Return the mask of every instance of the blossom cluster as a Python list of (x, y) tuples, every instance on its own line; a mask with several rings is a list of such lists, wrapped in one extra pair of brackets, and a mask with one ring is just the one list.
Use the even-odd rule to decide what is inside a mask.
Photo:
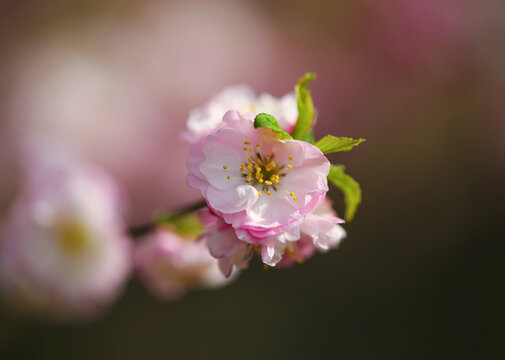
[(347, 233), (341, 226), (344, 221), (337, 216), (327, 195), (329, 182), (343, 191), (346, 204), (345, 219), (351, 220), (361, 199), (360, 187), (345, 171), (343, 165), (331, 165), (325, 155), (329, 153), (350, 150), (364, 140), (328, 135), (315, 143), (312, 129), (316, 112), (307, 86), (315, 75), (307, 74), (295, 85), (295, 92), (276, 98), (268, 94), (257, 95), (247, 86), (228, 87), (202, 107), (191, 112), (187, 121), (187, 129), (180, 137), (191, 144), (187, 162), (188, 169), (187, 186), (199, 191), (205, 202), (165, 216), (139, 228), (127, 228), (126, 219), (128, 207), (127, 194), (115, 178), (97, 165), (71, 156), (67, 151), (50, 151), (29, 156), (25, 168), (25, 179), (18, 196), (2, 224), (0, 236), (0, 294), (17, 308), (60, 319), (90, 318), (99, 314), (117, 299), (131, 275), (135, 274), (151, 293), (161, 299), (175, 300), (190, 289), (219, 287), (226, 284), (248, 266), (249, 259), (256, 253), (267, 267), (287, 267), (304, 261), (317, 252), (325, 252), (338, 246)]
[(302, 262), (317, 251), (324, 252), (337, 246), (347, 234), (340, 225), (344, 221), (336, 216), (330, 201), (326, 196), (331, 165), (323, 152), (347, 151), (364, 140), (328, 136), (315, 144), (312, 129), (315, 113), (307, 86), (314, 75), (308, 74), (296, 85), (297, 94), (289, 94), (275, 101), (270, 97), (269, 106), (265, 106), (261, 100), (252, 98), (247, 91), (241, 88), (239, 102), (232, 104), (237, 108), (226, 111), (220, 121), (216, 120), (215, 111), (226, 109), (222, 102), (230, 97), (228, 88), (203, 109), (195, 111), (188, 122), (188, 130), (192, 144), (188, 160), (188, 185), (201, 193), (206, 202), (207, 208), (201, 215), (209, 230), (205, 234), (210, 253), (217, 259), (224, 274), (229, 277), (233, 268), (240, 269), (245, 268), (251, 255), (257, 252), (266, 266), (287, 266), (297, 262)]

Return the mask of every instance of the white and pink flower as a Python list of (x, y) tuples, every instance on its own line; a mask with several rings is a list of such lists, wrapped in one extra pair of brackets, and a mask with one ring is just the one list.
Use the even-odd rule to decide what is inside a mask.
[(324, 252), (337, 247), (346, 236), (346, 232), (339, 224), (345, 222), (336, 216), (329, 200), (325, 199), (312, 213), (306, 216), (300, 227), (300, 235), (296, 240), (284, 241), (273, 238), (259, 244), (240, 240), (231, 226), (225, 223), (222, 219), (215, 215), (209, 210), (202, 211), (201, 216), (207, 219), (214, 219), (214, 226), (207, 234), (207, 242), (211, 255), (219, 259), (221, 270), (226, 277), (230, 275), (234, 267), (239, 270), (246, 268), (251, 254), (255, 252), (261, 255), (263, 262), (270, 266), (288, 267), (297, 262), (302, 262), (310, 257), (316, 252)]
[(293, 92), (287, 94), (280, 98), (278, 98), (266, 93), (257, 96), (252, 89), (244, 85), (228, 86), (215, 96), (202, 108), (194, 109), (190, 114), (187, 121), (187, 130), (182, 137), (191, 143), (195, 143), (201, 138), (206, 136), (223, 124), (222, 120), (225, 113), (229, 110), (235, 110), (244, 115), (256, 115), (260, 113), (267, 113), (276, 117), (280, 126), (287, 131), (291, 131), (295, 125), (298, 115), (296, 96)]
[(189, 173), (187, 181), (189, 186), (200, 191), (212, 211), (223, 219), (225, 223), (232, 226), (240, 240), (251, 243), (264, 244), (271, 254), (274, 243), (266, 243), (275, 239), (281, 242), (299, 240), (299, 228), (306, 215), (312, 212), (324, 198), (328, 189), (327, 178), (330, 164), (318, 148), (306, 142), (295, 140), (280, 140), (270, 136), (260, 129), (255, 129), (252, 121), (244, 117), (237, 111), (231, 110), (224, 115), (222, 127), (192, 146), (188, 162)]
[(160, 229), (145, 238), (135, 251), (135, 263), (140, 278), (153, 294), (162, 299), (170, 300), (181, 296), (189, 290), (200, 288), (213, 288), (221, 286), (229, 282), (229, 278), (225, 277), (219, 269), (218, 261), (210, 255), (204, 239), (200, 240), (183, 238), (172, 232), (164, 229)]
[(125, 233), (125, 226), (120, 215), (123, 208), (123, 201), (116, 183), (98, 168), (74, 162), (44, 161), (30, 164), (26, 182), (4, 225), (0, 245), (0, 288), (2, 295), (16, 307), (36, 312), (48, 317), (67, 318), (83, 318), (96, 315), (117, 298), (128, 276), (131, 266), (130, 240)]

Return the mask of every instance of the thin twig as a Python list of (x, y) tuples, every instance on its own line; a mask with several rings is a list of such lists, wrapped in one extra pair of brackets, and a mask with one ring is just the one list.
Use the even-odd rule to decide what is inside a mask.
[(206, 206), (205, 200), (191, 205), (178, 211), (163, 216), (156, 220), (152, 222), (136, 226), (131, 226), (128, 230), (129, 235), (133, 237), (138, 237), (149, 234), (156, 229), (159, 225), (167, 222), (172, 221), (196, 211)]

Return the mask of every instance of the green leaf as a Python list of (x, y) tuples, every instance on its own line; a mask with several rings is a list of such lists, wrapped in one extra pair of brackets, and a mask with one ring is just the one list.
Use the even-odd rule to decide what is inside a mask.
[(202, 233), (204, 229), (202, 224), (199, 218), (196, 213), (192, 213), (187, 215), (181, 216), (173, 216), (169, 215), (159, 220), (158, 224), (163, 227), (167, 228), (167, 229), (176, 233), (180, 236), (184, 238), (195, 239)]
[(328, 154), (337, 152), (341, 152), (350, 151), (354, 147), (365, 141), (366, 140), (361, 138), (359, 139), (354, 139), (346, 137), (336, 137), (331, 135), (327, 135), (318, 141), (315, 145), (317, 147), (324, 153), (322, 154)]
[(359, 183), (350, 176), (345, 173), (345, 166), (341, 165), (331, 165), (328, 177), (328, 179), (333, 185), (337, 187), (343, 192), (345, 205), (346, 205), (345, 216), (346, 221), (351, 221), (353, 218), (362, 199), (361, 189)]
[(310, 131), (306, 133), (300, 140), (307, 142), (311, 144), (314, 144), (315, 142), (314, 135), (312, 131)]
[(269, 130), (269, 135), (283, 140), (290, 139), (294, 138), (288, 133), (280, 128), (277, 121), (275, 117), (269, 114), (261, 113), (256, 116), (254, 123), (254, 128), (263, 128)]
[(301, 77), (295, 86), (295, 91), (297, 98), (298, 118), (293, 130), (293, 139), (303, 140), (307, 133), (311, 131), (313, 125), (315, 114), (311, 93), (307, 88), (311, 81), (316, 77), (315, 73), (307, 73), (302, 77)]

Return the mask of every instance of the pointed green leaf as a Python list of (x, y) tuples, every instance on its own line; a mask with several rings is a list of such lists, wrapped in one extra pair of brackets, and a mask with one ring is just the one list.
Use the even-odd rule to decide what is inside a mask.
[(315, 114), (311, 93), (307, 88), (311, 81), (316, 77), (315, 73), (306, 73), (298, 82), (295, 86), (295, 92), (297, 96), (297, 100), (298, 116), (297, 121), (293, 130), (293, 139), (303, 140), (307, 133), (311, 132), (314, 120)]
[(254, 128), (263, 128), (267, 129), (271, 131), (270, 135), (283, 140), (290, 139), (294, 138), (288, 133), (280, 128), (277, 121), (275, 117), (269, 114), (261, 113), (256, 116), (254, 123)]
[(328, 179), (333, 185), (337, 187), (343, 192), (345, 205), (346, 205), (345, 216), (346, 221), (351, 221), (353, 218), (362, 199), (361, 190), (359, 183), (354, 180), (351, 176), (345, 174), (345, 167), (342, 165), (331, 165), (329, 174)]
[(328, 154), (337, 152), (341, 152), (350, 151), (354, 147), (365, 141), (366, 140), (361, 138), (359, 139), (354, 139), (346, 137), (336, 137), (331, 135), (327, 135), (318, 141), (315, 146), (319, 148), (323, 154)]

